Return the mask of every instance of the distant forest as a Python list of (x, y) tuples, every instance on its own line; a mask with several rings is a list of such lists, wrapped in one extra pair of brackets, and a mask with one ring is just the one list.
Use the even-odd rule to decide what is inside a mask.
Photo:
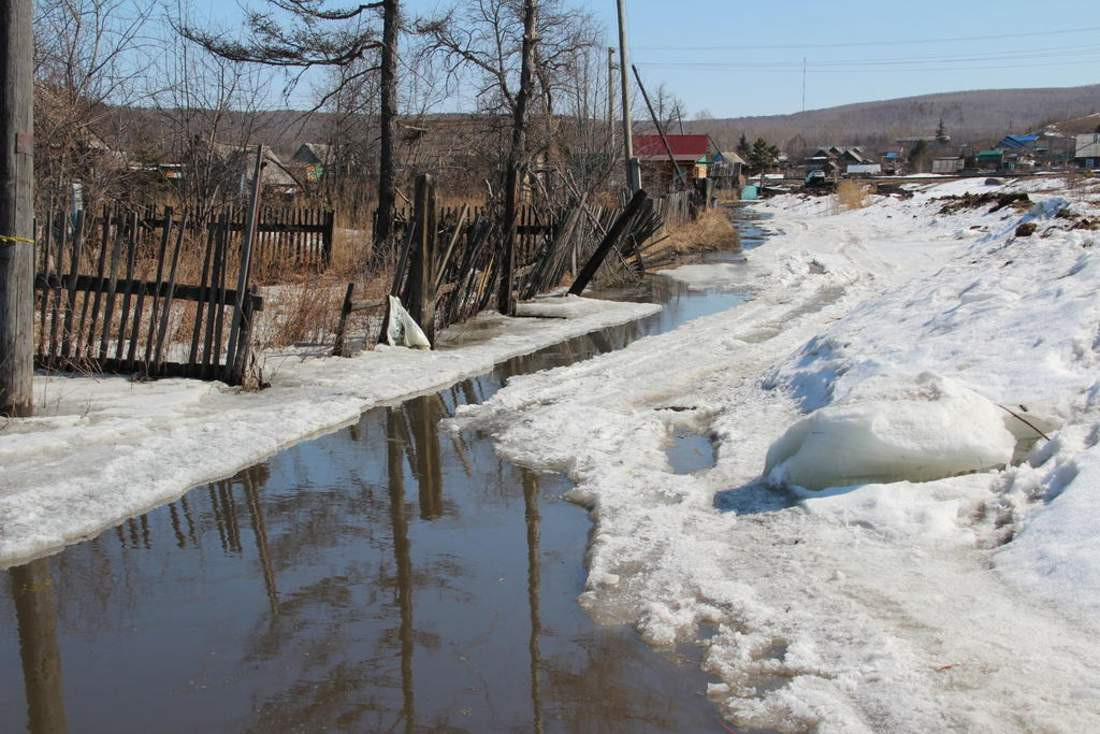
[[(751, 140), (761, 137), (789, 152), (826, 144), (879, 146), (892, 144), (899, 138), (934, 135), (942, 119), (946, 133), (957, 143), (991, 145), (1006, 134), (1028, 132), (1056, 123), (1100, 112), (1100, 84), (1080, 87), (963, 91), (853, 104), (783, 115), (684, 120), (684, 132), (710, 134), (721, 147), (732, 149), (742, 134)], [(255, 113), (249, 124), (256, 139), (269, 145), (282, 146), (303, 141), (328, 142), (331, 128), (329, 114), (277, 110)], [(464, 115), (428, 115), (405, 120), (413, 124), (433, 123), (450, 127)], [(638, 130), (647, 129), (646, 120), (638, 119)]]
[(1099, 84), (1080, 87), (963, 91), (853, 104), (786, 115), (763, 116), (685, 121), (685, 131), (711, 134), (720, 146), (732, 149), (741, 133), (751, 140), (762, 137), (788, 151), (827, 144), (879, 146), (892, 143), (899, 138), (934, 135), (941, 120), (952, 142), (985, 145), (992, 144), (1007, 134), (1029, 132), (1045, 125), (1100, 112), (1100, 88)]

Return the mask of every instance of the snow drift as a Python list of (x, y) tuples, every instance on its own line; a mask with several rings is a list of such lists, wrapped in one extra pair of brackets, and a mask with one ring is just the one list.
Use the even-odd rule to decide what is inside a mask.
[(866, 401), (828, 405), (793, 424), (767, 451), (765, 473), (770, 483), (816, 489), (857, 484), (931, 480), (1003, 466), (1011, 461), (1017, 439), (1005, 424), (1006, 413), (995, 404), (958, 383), (926, 372), (917, 376), (914, 386), (903, 399)]

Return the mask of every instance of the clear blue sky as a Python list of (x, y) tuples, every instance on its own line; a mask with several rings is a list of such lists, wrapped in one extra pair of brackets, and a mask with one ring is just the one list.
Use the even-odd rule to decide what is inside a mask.
[[(731, 0), (627, 0), (632, 56), (648, 85), (663, 82), (684, 101), (692, 116), (703, 109), (718, 117), (796, 112), (802, 108), (803, 58), (806, 62), (806, 108), (811, 109), (846, 103), (967, 89), (1100, 84), (1100, 7), (1095, 0), (1069, 0), (976, 2), (972, 0), (923, 0), (917, 4), (878, 0), (735, 2)], [(240, 18), (239, 1), (260, 7), (263, 0), (194, 0), (197, 16), (231, 28)], [(615, 0), (582, 3), (604, 24), (608, 41), (615, 45)], [(451, 4), (437, 0), (405, 0), (405, 13), (414, 16)]]

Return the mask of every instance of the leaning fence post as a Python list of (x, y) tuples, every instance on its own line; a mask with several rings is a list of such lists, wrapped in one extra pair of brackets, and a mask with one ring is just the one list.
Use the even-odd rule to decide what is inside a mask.
[(333, 352), (334, 356), (348, 357), (351, 354), (346, 345), (347, 337), (346, 333), (348, 320), (352, 310), (353, 297), (355, 286), (355, 282), (349, 282), (347, 287), (344, 301), (341, 310), (340, 318), (335, 338), (335, 342)]
[(246, 301), (249, 297), (246, 292), (250, 273), (252, 246), (256, 228), (261, 186), (261, 173), (264, 163), (264, 154), (263, 145), (257, 145), (257, 153), (254, 167), (251, 194), (244, 235), (241, 244), (236, 294), (225, 365), (231, 377), (236, 372), (237, 342), (243, 312)]
[(636, 215), (642, 208), (648, 198), (644, 190), (639, 189), (614, 222), (592, 256), (584, 266), (569, 290), (570, 294), (579, 295), (595, 275), (605, 258), (621, 238), (628, 225), (634, 221)]

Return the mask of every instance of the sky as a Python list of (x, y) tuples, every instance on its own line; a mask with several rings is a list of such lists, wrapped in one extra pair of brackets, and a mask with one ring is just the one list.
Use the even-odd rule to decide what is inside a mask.
[[(793, 113), (803, 109), (803, 79), (806, 110), (849, 103), (969, 89), (1071, 86), (1100, 83), (1100, 11), (1095, 0), (1048, 0), (1040, 4), (1018, 0), (1000, 0), (996, 3), (952, 0), (923, 0), (919, 3), (902, 3), (895, 0), (734, 2), (730, 0), (626, 0), (631, 61), (637, 64), (648, 88), (663, 83), (685, 102), (690, 118), (704, 112), (716, 117)], [(195, 18), (226, 28), (240, 27), (241, 2), (262, 7), (260, 0), (194, 0)], [(609, 44), (617, 46), (615, 0), (579, 2), (603, 24)], [(409, 16), (428, 15), (453, 3), (436, 0), (405, 0), (404, 11)]]

